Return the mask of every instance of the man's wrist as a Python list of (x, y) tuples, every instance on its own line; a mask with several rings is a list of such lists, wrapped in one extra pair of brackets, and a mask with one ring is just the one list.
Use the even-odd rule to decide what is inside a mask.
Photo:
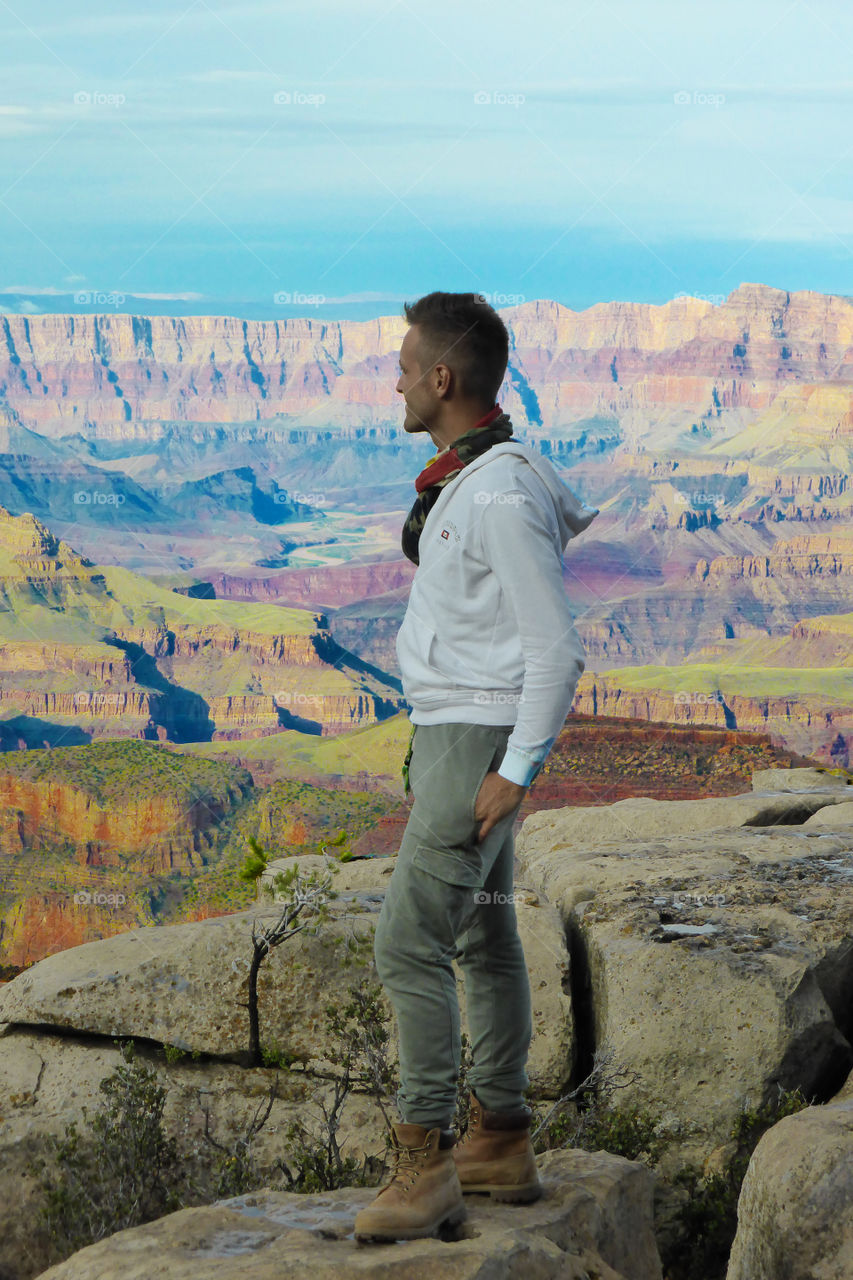
[(498, 770), (500, 776), (526, 790), (538, 774), (542, 766), (542, 762), (533, 760), (529, 754), (508, 746)]

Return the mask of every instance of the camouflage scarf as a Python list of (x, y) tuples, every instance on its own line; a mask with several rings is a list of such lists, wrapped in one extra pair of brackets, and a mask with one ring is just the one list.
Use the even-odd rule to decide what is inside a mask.
[(418, 545), (420, 536), (429, 513), (444, 486), (450, 481), (473, 459), (494, 445), (509, 440), (514, 434), (509, 416), (496, 406), (491, 418), (486, 425), (472, 428), (457, 439), (450, 449), (436, 455), (416, 478), (415, 485), (418, 495), (405, 521), (402, 532), (402, 551), (414, 564), (419, 564)]

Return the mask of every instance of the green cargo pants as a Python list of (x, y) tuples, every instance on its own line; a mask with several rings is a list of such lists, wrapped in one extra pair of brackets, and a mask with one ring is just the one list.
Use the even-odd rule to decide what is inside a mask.
[(500, 1110), (521, 1107), (529, 1080), (525, 1065), (532, 1033), (530, 985), (513, 903), (514, 822), (518, 806), (477, 842), (480, 823), (473, 818), (476, 797), (486, 773), (498, 769), (513, 727), (447, 723), (415, 726), (408, 776), (414, 801), (377, 924), (374, 951), (376, 967), (398, 1022), (401, 1087), (396, 1102), (403, 1122), (447, 1128), (453, 1125), (461, 1047), (459, 1006), (452, 961), (456, 959), (464, 975), (473, 1064), (468, 1083), (486, 1108)]

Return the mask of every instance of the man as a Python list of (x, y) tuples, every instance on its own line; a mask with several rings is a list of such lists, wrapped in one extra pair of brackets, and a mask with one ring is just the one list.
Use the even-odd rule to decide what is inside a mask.
[[(508, 362), (508, 333), (499, 315), (478, 295), (435, 292), (404, 308), (409, 327), (400, 348), (397, 390), (406, 400), (405, 431), (428, 433), (440, 450), (414, 482), (418, 497), (403, 527), (402, 550), (418, 565), (396, 646), (413, 729), (404, 775), (415, 799), (376, 929), (375, 962), (398, 1021), (401, 1086), (396, 1101), (402, 1120), (391, 1127), (395, 1174), (356, 1219), (356, 1237), (364, 1241), (426, 1237), (467, 1217), (462, 1192), (475, 1190), (509, 1202), (529, 1202), (542, 1194), (529, 1131), (526, 1061), (532, 1030), (529, 980), (513, 907), (513, 825), (519, 806), (565, 722), (585, 660), (562, 583), (562, 551), (568, 540), (586, 528), (599, 510), (585, 506), (539, 453), (513, 440), (510, 420), (495, 402)], [(460, 1027), (453, 958), (464, 973), (473, 1058), (469, 1128), (458, 1147), (453, 1126), (460, 1055)]]

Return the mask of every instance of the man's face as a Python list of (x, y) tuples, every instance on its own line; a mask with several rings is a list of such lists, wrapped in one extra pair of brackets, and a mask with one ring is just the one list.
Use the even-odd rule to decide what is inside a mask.
[(406, 408), (403, 424), (405, 431), (416, 432), (429, 430), (441, 405), (441, 397), (437, 395), (433, 386), (434, 369), (425, 374), (419, 360), (419, 329), (417, 325), (411, 325), (404, 336), (399, 353), (400, 376), (396, 385), (396, 391), (404, 397)]

